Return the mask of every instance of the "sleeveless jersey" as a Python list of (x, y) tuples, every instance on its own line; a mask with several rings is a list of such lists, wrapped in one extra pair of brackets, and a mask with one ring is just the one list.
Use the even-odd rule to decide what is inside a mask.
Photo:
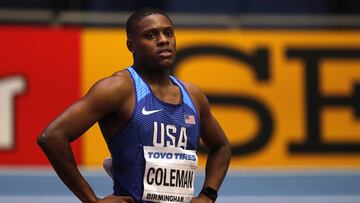
[(143, 202), (142, 197), (144, 188), (143, 183), (145, 164), (143, 146), (172, 147), (179, 147), (188, 150), (196, 150), (200, 136), (200, 119), (190, 96), (182, 82), (174, 77), (170, 76), (171, 82), (175, 85), (179, 87), (181, 94), (181, 100), (180, 104), (171, 104), (162, 101), (155, 96), (150, 87), (132, 67), (128, 67), (130, 73), (135, 91), (135, 101), (134, 110), (131, 117), (127, 123), (114, 137), (108, 144), (113, 160), (114, 195), (124, 195), (131, 196), (138, 202)]

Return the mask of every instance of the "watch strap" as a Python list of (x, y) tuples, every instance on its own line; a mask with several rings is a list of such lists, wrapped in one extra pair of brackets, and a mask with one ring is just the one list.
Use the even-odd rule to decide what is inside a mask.
[(211, 199), (215, 202), (217, 198), (218, 194), (216, 190), (210, 187), (204, 187), (201, 192), (201, 193), (205, 195)]

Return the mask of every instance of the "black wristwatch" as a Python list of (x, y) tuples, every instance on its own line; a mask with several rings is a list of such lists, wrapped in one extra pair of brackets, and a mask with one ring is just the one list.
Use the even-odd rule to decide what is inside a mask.
[(206, 187), (202, 189), (201, 193), (202, 193), (211, 199), (215, 202), (217, 198), (218, 194), (216, 190), (210, 187)]

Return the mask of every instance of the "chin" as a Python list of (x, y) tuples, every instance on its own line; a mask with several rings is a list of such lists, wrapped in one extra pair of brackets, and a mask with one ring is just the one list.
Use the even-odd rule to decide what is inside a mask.
[(169, 68), (174, 64), (174, 60), (170, 59), (166, 60), (164, 60), (160, 61), (159, 66), (160, 67)]

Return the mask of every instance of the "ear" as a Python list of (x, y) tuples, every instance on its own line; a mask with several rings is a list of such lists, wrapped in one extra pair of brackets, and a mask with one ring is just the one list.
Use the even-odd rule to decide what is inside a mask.
[(132, 53), (134, 53), (134, 49), (133, 44), (131, 40), (132, 39), (127, 39), (127, 46), (128, 50)]

